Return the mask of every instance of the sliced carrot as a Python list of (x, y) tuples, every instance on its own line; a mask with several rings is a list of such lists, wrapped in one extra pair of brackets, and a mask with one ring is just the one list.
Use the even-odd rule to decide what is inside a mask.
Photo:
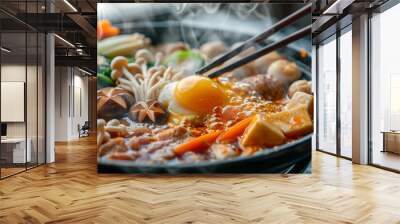
[(104, 29), (105, 28), (110, 27), (112, 26), (110, 21), (106, 19), (102, 19), (104, 20), (100, 20), (98, 23), (98, 27), (100, 27)]
[(175, 154), (179, 156), (183, 155), (185, 153), (190, 151), (195, 152), (201, 152), (207, 149), (210, 145), (214, 143), (217, 138), (222, 132), (222, 130), (218, 131), (212, 132), (211, 133), (205, 134), (189, 141), (181, 144), (174, 149)]
[(110, 21), (108, 20), (102, 20), (98, 22), (97, 27), (97, 31), (98, 39), (104, 38), (105, 37), (109, 37), (118, 35), (120, 31), (117, 27), (113, 27)]
[(101, 39), (104, 35), (105, 30), (104, 32), (104, 30), (112, 26), (111, 25), (111, 24), (109, 20), (100, 20), (99, 22), (98, 20), (97, 27), (97, 33), (98, 39)]
[(114, 27), (109, 27), (111, 28), (106, 29), (106, 35), (104, 36), (109, 37), (118, 35), (120, 30), (118, 28)]
[(230, 142), (234, 141), (240, 136), (244, 133), (245, 130), (249, 125), (255, 116), (251, 116), (242, 120), (231, 127), (218, 138), (218, 141), (221, 142)]

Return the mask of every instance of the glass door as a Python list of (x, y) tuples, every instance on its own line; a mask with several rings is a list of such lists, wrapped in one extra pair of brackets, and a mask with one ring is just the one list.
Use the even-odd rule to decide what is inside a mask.
[(336, 47), (336, 36), (333, 36), (324, 43), (319, 45), (317, 55), (318, 53), (318, 64), (317, 68), (318, 82), (318, 104), (317, 102), (318, 110), (318, 130), (317, 149), (323, 151), (334, 154), (336, 154), (337, 148), (336, 142), (337, 137), (336, 112), (336, 100), (337, 95), (336, 84), (337, 71), (336, 60), (337, 60), (336, 55), (337, 50)]
[[(11, 14), (0, 13), (0, 113), (1, 133), (0, 156), (0, 177), (1, 179), (18, 173), (45, 163), (45, 88), (45, 60), (46, 56), (45, 49), (45, 35), (32, 27), (14, 18)], [(23, 16), (25, 12), (30, 13), (39, 13), (43, 12), (42, 5), (46, 2), (42, 1), (26, 2), (28, 1), (8, 1), (6, 2), (0, 1), (0, 7), (11, 7), (15, 9)]]
[(26, 35), (25, 31), (20, 32), (2, 32), (1, 37), (1, 44), (2, 48), (8, 51), (2, 50), (1, 55), (1, 99), (1, 122), (2, 128), (1, 151), (1, 162), (2, 160), (1, 171), (2, 177), (6, 177), (26, 170), (27, 163), (31, 162), (32, 152), (27, 144), (26, 105), (26, 84), (27, 70), (26, 59), (27, 61)]

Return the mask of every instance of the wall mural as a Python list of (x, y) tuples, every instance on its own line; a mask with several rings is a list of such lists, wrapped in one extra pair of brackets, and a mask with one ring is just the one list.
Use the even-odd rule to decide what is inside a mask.
[[(98, 172), (103, 173), (118, 172), (133, 173), (309, 173), (311, 157), (311, 135), (313, 131), (313, 94), (311, 88), (311, 56), (311, 8), (304, 4), (243, 3), (239, 4), (219, 3), (200, 4), (194, 3), (168, 4), (144, 3), (98, 3), (98, 11), (97, 134), (98, 156)], [(294, 11), (300, 16), (281, 29), (277, 29), (267, 38), (255, 39), (242, 47), (245, 41), (267, 30), (280, 21), (289, 19)], [(210, 64), (232, 49), (244, 48), (239, 54), (211, 69), (205, 69), (205, 65)], [(259, 53), (280, 40), (283, 45), (265, 54)], [(285, 44), (288, 37), (294, 37)], [(243, 62), (251, 57), (247, 64)], [(234, 69), (228, 69), (230, 63)], [(218, 73), (221, 68), (226, 69)]]

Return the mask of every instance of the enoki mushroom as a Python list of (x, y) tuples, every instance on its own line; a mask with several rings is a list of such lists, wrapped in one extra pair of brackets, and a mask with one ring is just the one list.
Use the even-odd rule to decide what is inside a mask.
[[(144, 101), (145, 102), (157, 100), (159, 93), (160, 95), (161, 88), (170, 82), (178, 80), (182, 75), (182, 73), (173, 71), (172, 67), (165, 68), (163, 65), (159, 65), (162, 57), (160, 52), (154, 57), (151, 52), (145, 49), (141, 49), (135, 53), (135, 63), (128, 63), (128, 60), (122, 56), (115, 57), (111, 62), (111, 66), (113, 70), (111, 75), (112, 79), (117, 80), (119, 86), (133, 93), (135, 98), (136, 102)], [(148, 63), (154, 61), (156, 63), (150, 68), (148, 67)]]

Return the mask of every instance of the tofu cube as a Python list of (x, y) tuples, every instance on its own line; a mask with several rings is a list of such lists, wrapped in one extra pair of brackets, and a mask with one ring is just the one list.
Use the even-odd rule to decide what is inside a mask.
[(266, 115), (265, 119), (271, 122), (277, 126), (282, 130), (286, 137), (297, 137), (313, 132), (313, 123), (308, 111), (305, 105), (300, 105), (300, 106), (280, 112)]
[(291, 110), (289, 109), (293, 109), (301, 105), (303, 105), (307, 108), (309, 113), (312, 118), (313, 116), (313, 107), (314, 99), (313, 95), (308, 94), (303, 92), (296, 92), (286, 105), (286, 109)]
[(276, 126), (272, 123), (267, 121), (260, 115), (257, 115), (247, 128), (240, 143), (244, 146), (256, 146), (271, 147), (285, 143), (286, 139), (285, 135), (283, 133), (280, 128)]

